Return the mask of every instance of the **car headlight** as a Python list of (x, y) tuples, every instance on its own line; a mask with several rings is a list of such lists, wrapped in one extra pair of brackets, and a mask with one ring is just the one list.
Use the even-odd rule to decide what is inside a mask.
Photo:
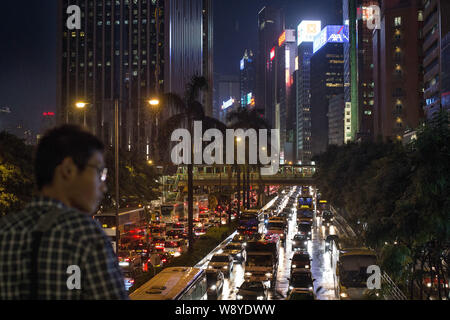
[(341, 298), (347, 298), (348, 296), (348, 294), (344, 292), (343, 291), (340, 295)]
[(293, 286), (289, 286), (289, 290), (292, 290), (293, 288)]
[(245, 272), (245, 276), (250, 276), (253, 274), (250, 272)]
[(292, 265), (292, 268), (296, 268), (297, 266), (296, 265)]
[(312, 290), (314, 288), (311, 286), (310, 285), (309, 290)]
[(308, 269), (309, 269), (309, 265), (305, 265), (305, 268)]
[(237, 255), (237, 257), (241, 257), (241, 253), (237, 253), (236, 257)]
[(227, 270), (228, 268), (228, 266), (223, 266), (223, 269)]
[(237, 295), (237, 299), (240, 300), (244, 299), (243, 298), (243, 296), (241, 295)]
[(216, 290), (217, 286), (216, 288), (216, 285), (213, 285), (209, 288), (212, 290)]
[(213, 266), (208, 266), (208, 269), (213, 269)]
[(264, 297), (263, 296), (259, 296), (258, 295), (257, 300), (264, 300)]
[(271, 273), (266, 273), (265, 276), (267, 277), (271, 277)]

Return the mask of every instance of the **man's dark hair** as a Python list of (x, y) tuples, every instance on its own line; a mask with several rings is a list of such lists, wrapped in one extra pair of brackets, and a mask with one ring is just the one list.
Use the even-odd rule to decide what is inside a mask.
[(41, 139), (37, 147), (34, 165), (36, 182), (39, 191), (45, 186), (52, 183), (56, 167), (61, 164), (64, 159), (68, 157), (72, 158), (79, 170), (84, 170), (89, 160), (96, 151), (104, 152), (104, 144), (95, 136), (78, 126), (72, 125), (63, 125), (47, 132)]

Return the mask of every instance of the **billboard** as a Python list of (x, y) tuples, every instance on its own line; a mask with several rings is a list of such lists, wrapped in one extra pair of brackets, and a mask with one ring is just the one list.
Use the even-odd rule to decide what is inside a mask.
[(270, 61), (272, 61), (275, 57), (275, 48), (272, 48), (271, 52), (270, 50)]
[(223, 109), (221, 110), (224, 110), (230, 107), (234, 104), (235, 100), (234, 99), (230, 97), (230, 99), (226, 101), (224, 101), (221, 108)]
[(320, 33), (321, 29), (321, 21), (304, 20), (298, 25), (297, 30), (297, 45), (299, 45), (303, 42), (313, 42), (316, 35)]
[(329, 25), (324, 28), (319, 34), (315, 36), (313, 44), (313, 53), (315, 53), (322, 48), (325, 44), (330, 42), (333, 43), (349, 43), (349, 30), (348, 26), (342, 25)]
[(286, 31), (284, 31), (280, 36), (278, 40), (279, 47), (281, 47), (281, 46), (286, 40)]

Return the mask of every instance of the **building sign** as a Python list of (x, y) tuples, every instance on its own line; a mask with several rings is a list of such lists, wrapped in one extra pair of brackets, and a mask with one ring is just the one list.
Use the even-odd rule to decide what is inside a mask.
[(279, 47), (281, 47), (284, 42), (286, 41), (286, 31), (283, 31), (283, 32), (280, 36), (278, 40)]
[(327, 43), (349, 43), (349, 31), (348, 26), (342, 25), (329, 25), (324, 28), (314, 39), (313, 46), (313, 53), (315, 53), (323, 47)]
[(247, 94), (247, 103), (245, 104), (250, 105), (251, 105), (252, 97), (252, 93), (251, 92)]
[(245, 62), (244, 57), (240, 62), (240, 70), (244, 70), (245, 66)]
[(312, 42), (314, 41), (314, 37), (321, 31), (321, 21), (314, 21), (304, 20), (298, 25), (297, 30), (297, 37), (298, 35), (297, 45), (299, 45), (304, 42)]
[(270, 61), (272, 61), (275, 57), (275, 46), (270, 52)]
[(224, 101), (221, 108), (223, 109), (221, 110), (224, 110), (230, 107), (234, 104), (235, 100), (234, 99), (230, 97), (230, 98), (228, 101)]

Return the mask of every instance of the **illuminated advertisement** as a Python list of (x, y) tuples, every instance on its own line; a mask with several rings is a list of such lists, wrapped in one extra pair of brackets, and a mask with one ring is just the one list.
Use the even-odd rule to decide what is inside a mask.
[(275, 57), (275, 46), (270, 52), (270, 60), (272, 61)]
[(297, 41), (297, 45), (299, 45), (303, 42), (313, 42), (316, 35), (320, 33), (321, 29), (321, 21), (314, 21), (304, 20), (298, 25), (297, 30), (298, 39)]
[(278, 40), (279, 47), (281, 47), (281, 46), (286, 40), (286, 31), (284, 31), (280, 36)]
[(315, 53), (323, 47), (327, 43), (349, 43), (349, 31), (348, 26), (342, 25), (329, 25), (324, 28), (314, 39), (313, 46), (313, 53)]
[(234, 99), (230, 97), (230, 98), (228, 101), (224, 101), (221, 108), (223, 109), (221, 110), (224, 110), (230, 107), (234, 104), (235, 100)]
[(240, 70), (244, 70), (245, 64), (244, 57), (240, 62)]
[(297, 55), (295, 58), (295, 70), (296, 72), (299, 68), (299, 60)]
[(245, 104), (250, 105), (251, 105), (252, 99), (252, 93), (248, 93), (247, 96), (247, 103)]

